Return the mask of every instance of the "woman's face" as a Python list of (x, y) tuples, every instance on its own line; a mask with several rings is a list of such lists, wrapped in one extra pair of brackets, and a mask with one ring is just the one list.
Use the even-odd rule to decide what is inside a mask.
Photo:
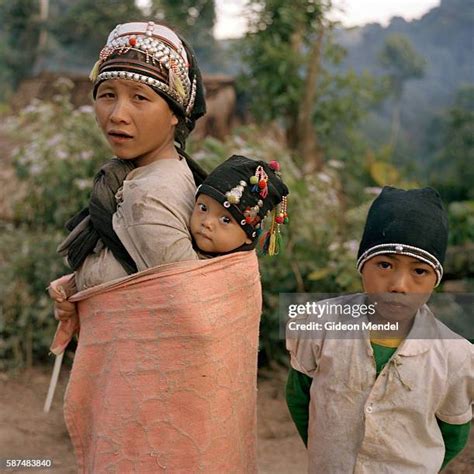
[(98, 87), (95, 104), (95, 110), (97, 121), (108, 141), (114, 153), (118, 158), (126, 160), (136, 159), (137, 166), (147, 165), (159, 159), (176, 158), (177, 154), (174, 145), (174, 133), (178, 120), (169, 107), (166, 101), (148, 86), (139, 82), (123, 79), (114, 79), (102, 82)]

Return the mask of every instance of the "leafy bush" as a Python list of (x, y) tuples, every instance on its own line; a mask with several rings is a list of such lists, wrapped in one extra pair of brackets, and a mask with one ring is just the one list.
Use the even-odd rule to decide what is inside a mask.
[(26, 195), (16, 203), (14, 221), (20, 224), (1, 224), (0, 239), (0, 261), (2, 265), (0, 276), (0, 367), (31, 365), (32, 360), (43, 360), (47, 357), (48, 349), (56, 324), (52, 314), (52, 306), (46, 291), (49, 281), (68, 271), (67, 267), (56, 252), (56, 247), (65, 236), (64, 223), (87, 203), (93, 176), (102, 163), (109, 157), (110, 153), (96, 125), (91, 107), (85, 107), (75, 110), (70, 102), (68, 92), (72, 84), (66, 80), (60, 80), (56, 85), (58, 93), (53, 102), (35, 101), (18, 115), (9, 119), (6, 128), (20, 145), (13, 153), (13, 161), (19, 180), (26, 185)]

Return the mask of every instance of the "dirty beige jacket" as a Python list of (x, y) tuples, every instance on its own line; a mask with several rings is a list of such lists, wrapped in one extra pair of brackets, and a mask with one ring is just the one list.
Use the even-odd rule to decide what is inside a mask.
[[(131, 171), (116, 195), (117, 210), (113, 217), (113, 227), (119, 238), (136, 264), (139, 271), (161, 264), (180, 261), (199, 259), (194, 250), (188, 226), (194, 203), (195, 185), (192, 173), (184, 159), (159, 160)], [(110, 251), (99, 241), (93, 254), (89, 255), (76, 273), (76, 283), (79, 290), (84, 289), (128, 275)]]
[[(435, 417), (450, 424), (464, 424), (472, 419), (473, 383), (473, 345), (456, 335), (434, 317), (426, 304), (418, 312), (410, 334), (424, 334), (425, 339), (412, 339), (408, 336), (377, 378), (374, 357), (367, 332), (348, 339), (329, 337), (323, 333), (315, 338), (302, 333), (286, 337), (293, 368), (313, 378), (310, 391), (310, 405), (308, 437), (309, 472), (317, 474), (376, 473), (414, 473), (432, 474), (439, 472), (444, 456), (444, 442)], [(365, 304), (365, 295), (350, 295), (329, 300), (334, 304)], [(354, 323), (352, 316), (334, 316), (334, 320)], [(298, 322), (311, 322), (315, 316), (297, 317)], [(368, 320), (362, 315), (357, 321)]]

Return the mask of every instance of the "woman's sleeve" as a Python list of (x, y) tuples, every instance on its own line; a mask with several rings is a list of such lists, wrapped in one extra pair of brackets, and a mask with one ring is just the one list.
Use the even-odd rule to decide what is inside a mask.
[(188, 199), (171, 186), (160, 185), (159, 188), (151, 190), (144, 186), (138, 186), (133, 182), (124, 182), (122, 193), (122, 199), (113, 218), (113, 227), (121, 241), (137, 265), (139, 271), (162, 264), (180, 261), (198, 259), (197, 253), (193, 249), (191, 237), (188, 227), (189, 218), (192, 208)]
[(304, 443), (307, 447), (308, 433), (309, 412), (310, 394), (310, 389), (312, 381), (312, 378), (290, 367), (286, 387), (286, 401), (291, 416)]
[(438, 419), (437, 420), (442, 435), (445, 446), (445, 454), (442, 469), (463, 450), (467, 443), (469, 436), (471, 425), (471, 421), (460, 425), (450, 424)]

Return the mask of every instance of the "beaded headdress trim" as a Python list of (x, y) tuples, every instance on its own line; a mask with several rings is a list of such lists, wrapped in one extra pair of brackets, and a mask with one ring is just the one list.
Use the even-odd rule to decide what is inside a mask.
[[(117, 26), (109, 35), (106, 46), (101, 51), (98, 60), (90, 74), (90, 78), (95, 84), (106, 79), (117, 79), (122, 78), (131, 79), (154, 87), (170, 95), (185, 110), (186, 116), (190, 113), (194, 105), (196, 93), (196, 80), (191, 81), (189, 77), (189, 63), (185, 48), (177, 35), (170, 29), (162, 25), (157, 25), (153, 22), (135, 22)], [(112, 55), (120, 55), (132, 50), (137, 51), (145, 55), (145, 62), (140, 62), (142, 74), (135, 74), (133, 78), (127, 75), (131, 70), (118, 62), (112, 66), (107, 59)], [(150, 75), (156, 75), (156, 70), (160, 70), (167, 79), (159, 80), (148, 76), (148, 67)], [(120, 75), (123, 71), (127, 77)], [(113, 67), (113, 71), (109, 70)]]

